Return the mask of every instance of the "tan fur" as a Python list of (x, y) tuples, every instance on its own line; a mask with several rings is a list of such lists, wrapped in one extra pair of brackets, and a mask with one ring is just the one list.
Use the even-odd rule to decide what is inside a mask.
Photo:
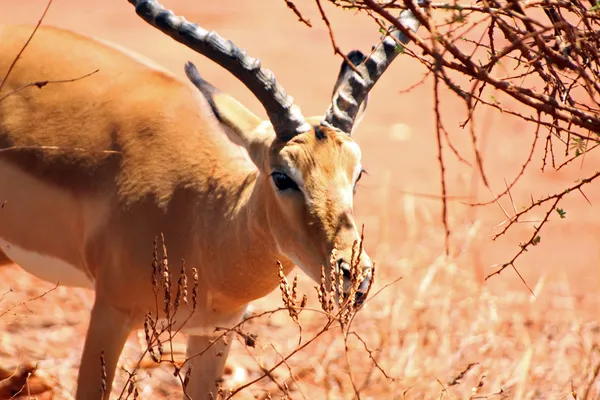
[[(187, 325), (193, 332), (189, 345), (195, 349), (206, 342), (214, 327), (236, 323), (250, 301), (262, 297), (278, 286), (276, 260), (283, 262), (287, 274), (295, 262), (314, 279), (319, 278), (321, 264), (325, 264), (336, 240), (342, 257), (349, 258), (353, 241), (358, 238), (352, 207), (340, 200), (352, 189), (358, 154), (348, 145), (353, 139), (337, 130), (323, 129), (325, 139), (318, 139), (313, 129), (285, 143), (278, 140), (270, 127), (232, 103), (218, 102), (234, 122), (252, 162), (236, 156), (238, 146), (229, 140), (204, 99), (193, 86), (160, 69), (153, 68), (104, 43), (56, 28), (41, 27), (4, 85), (0, 97), (31, 82), (77, 78), (98, 69), (97, 73), (75, 82), (50, 84), (40, 89), (32, 87), (16, 92), (0, 102), (0, 195), (7, 205), (0, 211), (0, 239), (33, 253), (61, 261), (83, 272), (93, 282), (96, 295), (78, 380), (77, 400), (100, 399), (100, 352), (104, 350), (109, 389), (121, 350), (130, 331), (141, 326), (145, 312), (154, 310), (155, 301), (150, 280), (153, 240), (163, 232), (173, 267), (176, 271), (182, 258), (188, 267), (198, 267), (201, 293), (197, 312)], [(195, 373), (189, 394), (195, 399), (204, 398), (222, 372), (225, 359), (208, 353), (193, 360)], [(8, 67), (32, 30), (29, 25), (0, 28), (0, 76), (4, 76)], [(269, 175), (275, 168), (301, 171), (305, 193), (277, 193)], [(362, 256), (363, 268), (371, 267), (367, 255)], [(0, 263), (9, 262), (5, 254), (0, 252)]]
[(0, 266), (4, 266), (7, 265), (12, 264), (12, 260), (1, 251), (0, 252)]

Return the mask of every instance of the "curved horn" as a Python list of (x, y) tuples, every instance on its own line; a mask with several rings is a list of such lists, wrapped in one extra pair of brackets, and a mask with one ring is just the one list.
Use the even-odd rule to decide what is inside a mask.
[(277, 136), (285, 140), (310, 129), (299, 108), (293, 104), (293, 100), (277, 82), (273, 73), (269, 70), (261, 67), (260, 61), (247, 55), (245, 50), (238, 48), (233, 42), (224, 39), (213, 31), (208, 31), (196, 24), (190, 23), (183, 17), (175, 16), (172, 11), (166, 9), (155, 0), (128, 0), (136, 9), (136, 13), (147, 22), (180, 43), (205, 56), (226, 69), (239, 79), (258, 99), (265, 109), (273, 126)]
[[(354, 122), (361, 105), (372, 88), (398, 54), (396, 40), (390, 36), (386, 36), (365, 61), (356, 67), (360, 74), (354, 71), (336, 93), (328, 109), (322, 124), (331, 126), (349, 134), (352, 130)], [(399, 17), (399, 22), (416, 33), (421, 24), (410, 10), (403, 10)], [(400, 31), (396, 29), (390, 34), (403, 44), (407, 44), (411, 40)]]

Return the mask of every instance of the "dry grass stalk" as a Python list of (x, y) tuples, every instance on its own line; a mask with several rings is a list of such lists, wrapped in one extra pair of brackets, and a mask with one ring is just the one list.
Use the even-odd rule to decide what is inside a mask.
[(10, 370), (0, 368), (0, 400), (6, 400), (18, 398), (24, 396), (37, 396), (51, 392), (53, 389), (52, 385), (36, 375), (37, 366), (29, 363), (24, 363)]

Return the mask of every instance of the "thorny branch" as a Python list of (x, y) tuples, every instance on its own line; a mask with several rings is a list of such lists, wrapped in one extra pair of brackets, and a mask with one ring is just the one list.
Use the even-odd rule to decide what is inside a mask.
[[(446, 248), (448, 252), (450, 231), (448, 227), (446, 169), (443, 149), (447, 147), (457, 154), (450, 142), (440, 115), (439, 94), (441, 82), (463, 101), (467, 110), (467, 118), (460, 127), (467, 128), (472, 142), (476, 167), (485, 186), (491, 190), (483, 168), (484, 161), (479, 151), (474, 119), (478, 108), (485, 107), (495, 109), (530, 123), (528, 132), (532, 137), (531, 148), (516, 177), (512, 178), (504, 191), (491, 200), (472, 204), (474, 206), (488, 205), (507, 195), (530, 166), (540, 138), (545, 139), (542, 170), (547, 167), (558, 169), (594, 150), (600, 142), (600, 8), (594, 1), (534, 0), (489, 0), (440, 2), (409, 0), (328, 0), (340, 8), (366, 12), (380, 29), (383, 20), (410, 38), (412, 50), (406, 49), (405, 54), (416, 59), (427, 68), (427, 76), (433, 79), (439, 168), (441, 172), (442, 212), (443, 225), (446, 232)], [(553, 196), (546, 197), (509, 219), (503, 233), (515, 224), (519, 217), (529, 212), (533, 206), (552, 201), (555, 209), (564, 196), (578, 187), (573, 187)], [(530, 246), (537, 244), (540, 230), (550, 219), (550, 211), (530, 239), (521, 246), (516, 256), (502, 266), (494, 275), (511, 265), (516, 271), (515, 262)], [(396, 15), (400, 9), (409, 9), (422, 27), (416, 34), (400, 23)], [(583, 180), (581, 184), (596, 180), (597, 174)], [(469, 79), (469, 87), (463, 87), (464, 77)]]
[(53, 0), (49, 0), (41, 16), (29, 37), (22, 47), (19, 52), (13, 60), (1, 82), (0, 83), (0, 92), (11, 73), (15, 65), (35, 35), (39, 27), (42, 23), (51, 5)]
[(556, 213), (562, 217), (562, 211), (557, 207), (559, 202), (567, 195), (575, 191), (579, 191), (583, 196), (582, 186), (590, 183), (600, 176), (600, 172), (596, 172), (588, 178), (582, 179), (577, 184), (566, 189), (556, 194), (547, 196), (534, 202), (524, 209), (518, 212), (509, 219), (508, 223), (504, 229), (494, 236), (494, 240), (506, 233), (509, 228), (523, 216), (535, 208), (539, 207), (548, 203), (551, 203), (547, 210), (543, 219), (534, 229), (533, 233), (527, 242), (520, 244), (520, 251), (508, 262), (504, 264), (497, 270), (486, 277), (486, 280), (493, 276), (501, 273), (506, 268), (510, 266), (515, 268), (514, 263), (523, 253), (527, 251), (529, 247), (537, 245), (541, 241), (539, 234), (542, 228), (549, 220), (551, 214)]
[[(96, 70), (76, 78), (59, 80), (49, 80), (32, 82), (19, 87), (7, 93), (0, 96), (0, 102), (1, 102), (10, 96), (27, 88), (35, 86), (40, 89), (49, 84), (65, 83), (69, 83), (77, 81), (83, 79), (92, 75), (100, 71), (97, 68)], [(6, 81), (3, 79), (2, 84)]]
[(330, 38), (331, 43), (334, 50), (334, 54), (340, 55), (346, 62), (348, 66), (358, 73), (358, 71), (354, 65), (354, 63), (350, 61), (346, 54), (342, 52), (338, 45), (337, 45), (331, 24), (323, 8), (320, 0), (315, 0), (321, 16), (328, 30)]
[[(0, 309), (0, 318), (1, 318), (8, 314), (13, 314), (15, 309), (21, 306), (27, 308), (27, 304), (42, 298), (51, 292), (55, 291), (58, 288), (59, 284), (58, 282), (55, 286), (34, 297), (28, 299), (17, 304), (15, 304), (6, 309)], [(12, 288), (7, 291), (0, 296), (0, 303), (7, 294), (12, 292)]]
[(289, 0), (284, 0), (288, 8), (290, 8), (298, 18), (300, 22), (301, 22), (308, 26), (308, 27), (312, 27), (312, 25), (309, 19), (304, 18), (300, 11), (299, 10), (293, 2)]

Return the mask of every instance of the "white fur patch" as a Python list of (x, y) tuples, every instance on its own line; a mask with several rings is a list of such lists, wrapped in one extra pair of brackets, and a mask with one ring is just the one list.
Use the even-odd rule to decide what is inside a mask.
[(358, 178), (360, 174), (363, 169), (362, 164), (359, 162), (355, 167), (353, 174), (352, 181), (352, 185), (355, 185)]
[(362, 157), (362, 153), (359, 146), (356, 142), (352, 141), (347, 141), (343, 144), (348, 147), (349, 147), (349, 150), (354, 153), (359, 163)]
[(340, 202), (346, 210), (347, 209), (352, 209), (353, 207), (353, 198), (354, 200), (353, 192), (352, 188), (348, 189), (341, 189), (340, 192)]
[(5, 240), (0, 237), (0, 248), (9, 258), (26, 271), (39, 278), (54, 284), (59, 284), (63, 286), (82, 287), (80, 288), (94, 289), (94, 282), (82, 271), (62, 260), (47, 255), (39, 254), (30, 250), (26, 250)]
[[(221, 334), (223, 332), (215, 332), (215, 327), (224, 328), (230, 328), (240, 323), (247, 308), (245, 308), (239, 312), (223, 316), (216, 315), (213, 311), (206, 313), (206, 311), (197, 309), (194, 314), (181, 329), (181, 332), (193, 336), (212, 336)], [(184, 318), (175, 318), (182, 321), (186, 319), (182, 316)]]
[(272, 134), (273, 132), (273, 127), (269, 119), (260, 122), (258, 126), (255, 129), (255, 133), (263, 135), (268, 134)]
[(300, 170), (294, 166), (292, 165), (288, 165), (288, 169), (290, 176), (298, 186), (300, 189), (304, 188), (304, 182), (302, 174)]
[(345, 144), (344, 145), (348, 147), (350, 151), (354, 154), (357, 160), (357, 163), (354, 169), (351, 184), (354, 185), (360, 174), (363, 168), (361, 162), (362, 154), (360, 148), (357, 143), (349, 141), (350, 142), (345, 142)]

